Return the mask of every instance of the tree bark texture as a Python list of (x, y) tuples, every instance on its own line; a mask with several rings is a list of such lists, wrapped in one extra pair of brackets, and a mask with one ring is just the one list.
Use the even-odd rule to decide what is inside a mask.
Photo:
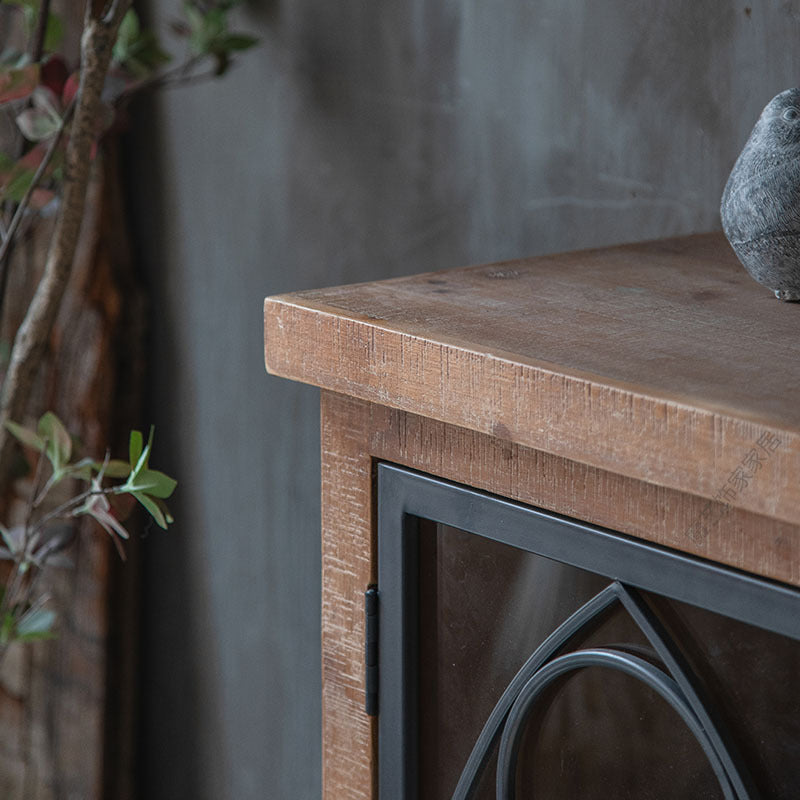
[[(131, 597), (137, 562), (135, 543), (128, 547), (128, 563), (122, 566), (106, 534), (89, 520), (81, 524), (69, 552), (74, 568), (49, 568), (45, 588), (58, 615), (57, 638), (31, 645), (13, 645), (0, 671), (0, 797), (10, 800), (55, 800), (66, 798), (132, 797), (135, 710), (131, 694), (135, 629), (135, 605)], [(45, 354), (26, 409), (31, 423), (45, 409), (53, 409), (84, 444), (87, 453), (101, 457), (109, 445), (116, 455), (125, 454), (127, 430), (138, 422), (143, 370), (144, 298), (134, 277), (114, 153), (107, 153), (96, 162), (77, 244), (74, 266), (55, 325), (45, 343)], [(10, 281), (3, 337), (7, 342), (36, 287), (53, 227), (52, 222), (44, 219), (17, 248)]]
[[(78, 244), (78, 237), (82, 224), (91, 161), (90, 154), (97, 135), (98, 109), (121, 17), (106, 21), (87, 15), (81, 42), (81, 78), (65, 161), (63, 190), (60, 209), (44, 262), (45, 266), (24, 317), (16, 332), (8, 366), (0, 395), (0, 420), (18, 419), (26, 409), (39, 363), (58, 314)], [(6, 430), (0, 426), (0, 476), (5, 475), (10, 461), (10, 437)], [(131, 3), (119, 1), (116, 5), (128, 7)]]

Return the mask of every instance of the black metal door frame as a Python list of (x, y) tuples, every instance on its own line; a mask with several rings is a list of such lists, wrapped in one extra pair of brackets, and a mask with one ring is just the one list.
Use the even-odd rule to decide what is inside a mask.
[[(607, 577), (613, 584), (554, 633), (550, 656), (540, 658), (539, 683), (574, 667), (559, 659), (544, 663), (558, 652), (554, 642), (564, 640), (582, 620), (614, 600), (622, 602), (634, 616), (670, 667), (670, 674), (647, 675), (645, 667), (610, 651), (596, 651), (575, 659), (574, 668), (618, 660), (618, 668), (638, 674), (669, 701), (669, 692), (678, 691), (676, 708), (690, 726), (697, 724), (702, 747), (720, 757), (717, 769), (728, 777), (721, 784), (726, 797), (753, 800), (757, 796), (724, 738), (714, 727), (696, 696), (690, 675), (684, 673), (680, 658), (659, 636), (656, 623), (636, 598), (637, 588), (697, 606), (795, 639), (800, 640), (800, 592), (793, 588), (624, 535), (384, 462), (377, 466), (378, 591), (380, 613), (378, 690), (379, 784), (381, 800), (415, 800), (417, 793), (417, 655), (418, 540), (420, 519), (441, 523)], [(498, 796), (513, 797), (513, 789), (502, 789), (498, 782)], [(514, 760), (513, 741), (506, 746), (508, 759)], [(469, 790), (457, 790), (455, 797), (469, 797)], [(526, 701), (533, 703), (535, 684)], [(478, 757), (470, 768), (479, 770)]]

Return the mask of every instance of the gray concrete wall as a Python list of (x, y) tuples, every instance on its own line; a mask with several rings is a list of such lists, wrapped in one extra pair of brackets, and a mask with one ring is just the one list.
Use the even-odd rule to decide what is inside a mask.
[(761, 107), (778, 91), (800, 82), (800, 3), (675, 0), (404, 0), (323, 2), (252, 0), (238, 16), (264, 43), (220, 82), (162, 96), (139, 120), (132, 174), (137, 245), (153, 291), (152, 413), (158, 428), (155, 458), (181, 478), (173, 509), (178, 521), (169, 533), (153, 532), (145, 543), (142, 798), (317, 798), (320, 792), (318, 415), (316, 391), (266, 376), (262, 356), (262, 298), (268, 294), (573, 248), (717, 229), (718, 201), (725, 178)]

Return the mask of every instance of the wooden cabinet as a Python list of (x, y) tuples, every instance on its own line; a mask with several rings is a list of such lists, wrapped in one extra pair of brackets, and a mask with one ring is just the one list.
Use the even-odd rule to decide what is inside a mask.
[(322, 572), (323, 780), (325, 800), (377, 798), (377, 721), (364, 712), (365, 588), (377, 582), (376, 465), (387, 462), (540, 509), (762, 579), (792, 594), (800, 579), (800, 304), (781, 303), (747, 276), (721, 235), (711, 234), (424, 274), (411, 277), (267, 298), (265, 305), (266, 365), (271, 373), (321, 387), (322, 453)]

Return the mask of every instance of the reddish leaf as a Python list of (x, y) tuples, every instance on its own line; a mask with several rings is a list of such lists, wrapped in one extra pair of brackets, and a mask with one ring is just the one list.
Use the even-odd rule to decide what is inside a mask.
[(18, 69), (0, 69), (0, 104), (29, 96), (39, 83), (40, 68), (38, 64), (31, 64)]
[(38, 211), (46, 207), (49, 203), (53, 201), (56, 195), (53, 191), (39, 187), (37, 187), (31, 194), (29, 204), (31, 208)]
[(61, 97), (67, 81), (69, 77), (69, 73), (64, 59), (60, 56), (51, 56), (41, 66), (40, 80), (41, 84), (52, 90), (57, 96)]
[[(0, 199), (4, 200), (8, 199), (18, 202), (24, 194), (45, 154), (47, 146), (43, 144), (38, 144), (16, 162), (0, 153)], [(35, 189), (32, 199), (32, 206), (37, 209), (46, 206), (53, 198), (53, 194), (45, 187)], [(61, 148), (57, 150), (51, 162), (45, 171), (44, 180), (52, 180), (56, 172), (63, 163), (63, 143)]]
[(34, 170), (37, 168), (45, 156), (47, 150), (47, 146), (42, 144), (37, 144), (23, 156), (19, 161), (19, 163)]
[(80, 72), (73, 72), (67, 79), (64, 85), (61, 95), (61, 99), (64, 107), (66, 107), (70, 104), (77, 93), (80, 81)]

